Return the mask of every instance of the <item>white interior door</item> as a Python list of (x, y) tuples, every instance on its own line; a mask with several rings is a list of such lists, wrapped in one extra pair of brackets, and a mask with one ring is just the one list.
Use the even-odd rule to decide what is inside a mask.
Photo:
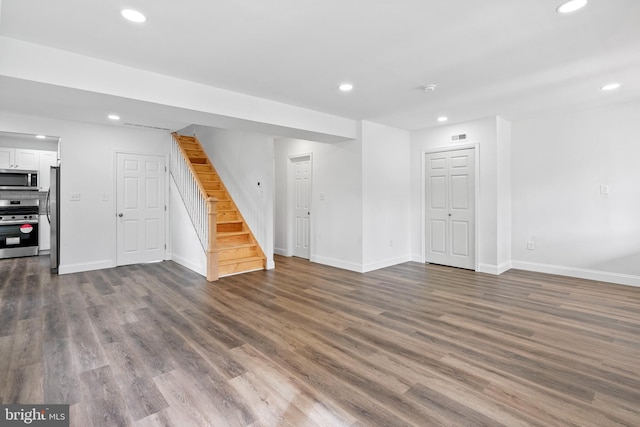
[(470, 269), (475, 269), (475, 148), (425, 154), (425, 258), (426, 262), (446, 265)]
[(117, 265), (125, 265), (163, 260), (165, 256), (165, 158), (161, 156), (121, 153), (117, 153), (117, 186), (116, 190), (117, 206)]
[(293, 172), (293, 208), (293, 256), (310, 259), (310, 221), (311, 181), (311, 156), (304, 156), (292, 159)]

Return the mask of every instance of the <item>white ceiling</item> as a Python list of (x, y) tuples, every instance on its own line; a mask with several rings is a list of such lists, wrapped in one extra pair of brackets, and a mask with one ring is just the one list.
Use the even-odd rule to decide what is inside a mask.
[[(1, 0), (0, 35), (44, 45), (213, 86), (354, 119), (368, 120), (406, 129), (418, 129), (437, 125), (436, 116), (447, 115), (453, 123), (496, 115), (512, 120), (551, 111), (566, 111), (640, 99), (640, 0), (590, 0), (585, 9), (566, 16), (554, 12), (562, 0), (270, 0), (203, 1), (134, 0), (98, 1), (76, 0)], [(16, 111), (77, 119), (90, 108), (103, 108), (104, 100), (87, 101), (92, 94), (65, 95), (64, 87), (48, 92), (49, 102), (37, 106), (32, 102), (0, 102), (0, 107), (35, 111)], [(147, 14), (146, 24), (133, 24), (121, 19), (120, 8), (132, 7)], [(599, 87), (610, 81), (619, 81), (624, 86), (612, 93), (600, 92)], [(134, 106), (141, 116), (161, 114), (156, 106)], [(336, 86), (346, 80), (356, 87), (351, 93), (340, 93)], [(439, 85), (434, 93), (424, 93), (422, 86), (433, 83)], [(176, 126), (169, 117), (158, 117), (156, 122)], [(128, 103), (132, 101), (109, 98), (108, 104)], [(11, 82), (15, 99), (19, 93)]]

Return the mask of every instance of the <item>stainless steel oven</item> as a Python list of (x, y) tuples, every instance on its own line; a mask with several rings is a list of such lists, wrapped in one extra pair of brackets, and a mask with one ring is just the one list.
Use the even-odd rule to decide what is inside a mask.
[(0, 200), (0, 258), (7, 258), (38, 255), (39, 245), (38, 234), (39, 200), (35, 199), (31, 200)]

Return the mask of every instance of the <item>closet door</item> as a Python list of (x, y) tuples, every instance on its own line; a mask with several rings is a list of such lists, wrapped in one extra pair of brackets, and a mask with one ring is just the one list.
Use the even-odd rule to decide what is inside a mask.
[(426, 262), (470, 269), (475, 269), (475, 148), (433, 153), (427, 153), (425, 159), (425, 257)]

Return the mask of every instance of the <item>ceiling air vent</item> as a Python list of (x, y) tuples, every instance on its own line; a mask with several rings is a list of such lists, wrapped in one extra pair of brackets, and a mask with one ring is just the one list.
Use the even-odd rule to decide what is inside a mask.
[(451, 138), (452, 141), (459, 141), (466, 140), (467, 136), (466, 134), (460, 134), (456, 135), (453, 135)]
[(170, 131), (172, 130), (167, 128), (156, 126), (146, 125), (142, 124), (132, 123), (122, 123), (126, 126), (155, 130), (162, 131)]

